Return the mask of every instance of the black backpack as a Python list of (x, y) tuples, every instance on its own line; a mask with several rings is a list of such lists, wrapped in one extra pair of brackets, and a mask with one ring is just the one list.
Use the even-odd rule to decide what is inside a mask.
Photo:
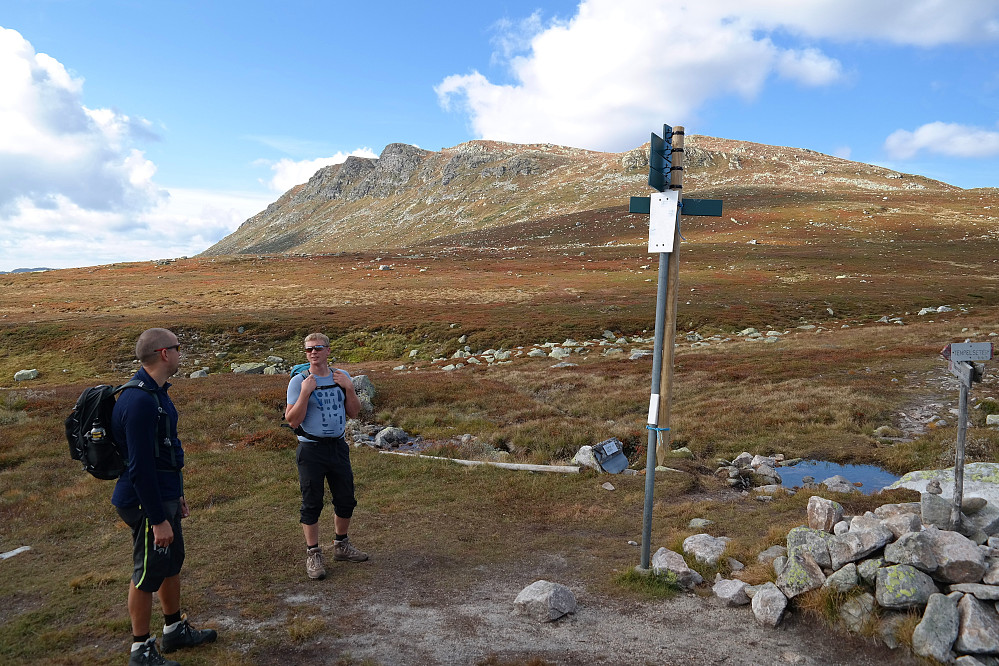
[[(83, 469), (98, 479), (107, 480), (117, 479), (127, 467), (127, 454), (123, 452), (122, 443), (116, 442), (112, 433), (112, 413), (118, 394), (127, 388), (140, 388), (152, 394), (156, 399), (159, 416), (157, 429), (165, 412), (161, 407), (159, 397), (154, 389), (147, 388), (144, 382), (133, 379), (118, 387), (103, 385), (87, 388), (79, 397), (74, 408), (65, 421), (65, 429), (71, 457), (81, 462)], [(160, 438), (158, 431), (156, 439), (157, 456)]]

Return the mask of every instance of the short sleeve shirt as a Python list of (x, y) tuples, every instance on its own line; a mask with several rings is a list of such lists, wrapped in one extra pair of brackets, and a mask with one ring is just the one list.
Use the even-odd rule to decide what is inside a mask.
[[(309, 397), (307, 412), (301, 426), (304, 431), (319, 437), (340, 437), (345, 433), (346, 423), (345, 395), (342, 389), (334, 383), (332, 373), (326, 377), (316, 377), (317, 387)], [(287, 403), (291, 405), (297, 402), (305, 376), (300, 374), (290, 380), (287, 392)], [(308, 438), (299, 436), (299, 441), (308, 441)]]

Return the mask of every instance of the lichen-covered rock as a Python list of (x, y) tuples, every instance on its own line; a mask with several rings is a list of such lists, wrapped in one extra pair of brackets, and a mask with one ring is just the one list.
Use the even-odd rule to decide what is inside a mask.
[(856, 564), (852, 563), (848, 563), (838, 570), (829, 575), (823, 584), (823, 587), (829, 588), (841, 593), (848, 593), (858, 586), (859, 582), (859, 577)]
[(866, 592), (849, 599), (840, 606), (839, 611), (840, 618), (847, 630), (856, 633), (862, 633), (875, 620), (875, 597)]
[(937, 569), (938, 564), (934, 551), (932, 536), (927, 532), (910, 532), (903, 535), (896, 541), (886, 546), (884, 552), (884, 559), (888, 562), (895, 564), (908, 564), (926, 573), (931, 574)]
[(789, 556), (795, 552), (808, 551), (820, 567), (829, 568), (831, 563), (827, 541), (833, 537), (829, 532), (818, 528), (802, 527), (796, 527), (789, 531), (787, 538), (787, 552)]
[(952, 660), (952, 648), (958, 636), (959, 623), (958, 602), (961, 597), (961, 593), (952, 593), (948, 595), (937, 593), (930, 596), (921, 620), (912, 634), (912, 650), (919, 656), (931, 658), (944, 664)]
[(878, 604), (887, 608), (899, 609), (904, 608), (915, 608), (924, 606), (931, 595), (939, 592), (930, 576), (909, 565), (895, 565), (879, 569), (876, 578), (876, 597)]
[(777, 587), (789, 600), (805, 592), (821, 587), (825, 581), (825, 575), (809, 551), (800, 550), (789, 554), (788, 558), (777, 579)]
[(894, 538), (892, 531), (884, 526), (881, 520), (872, 514), (871, 516), (855, 516), (851, 522), (849, 532), (839, 535), (834, 535), (828, 542), (831, 561), (831, 568), (838, 569), (848, 562), (855, 562), (881, 549)]

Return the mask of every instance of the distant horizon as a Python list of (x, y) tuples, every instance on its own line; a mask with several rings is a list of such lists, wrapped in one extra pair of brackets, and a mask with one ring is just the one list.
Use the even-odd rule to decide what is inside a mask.
[(49, 266), (93, 265), (198, 254), (320, 168), (354, 156), (376, 157), (386, 143), (399, 142), (435, 150), (477, 139), (562, 145), (618, 153), (641, 145), (664, 123), (684, 126), (692, 134), (805, 149), (967, 188), (999, 187), (999, 0), (955, 4), (941, 0), (814, 0), (806, 4), (771, 0), (723, 0), (679, 6), (654, 0), (508, 0), (500, 3), (437, 2), (431, 10), (404, 2), (328, 7), (293, 1), (277, 10), (260, 0), (200, 2), (178, 0), (167, 6), (99, 0), (85, 4), (11, 0), (0, 20), (0, 78), (6, 94), (0, 105), (0, 269), (9, 270), (30, 256)]

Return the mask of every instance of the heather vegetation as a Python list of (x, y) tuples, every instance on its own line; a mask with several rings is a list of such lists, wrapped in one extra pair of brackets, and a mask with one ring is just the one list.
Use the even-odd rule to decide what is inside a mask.
[[(232, 375), (229, 365), (275, 355), (298, 363), (302, 336), (316, 328), (329, 334), (339, 365), (370, 377), (377, 390), (371, 422), (403, 428), (445, 457), (482, 457), (504, 450), (514, 462), (566, 464), (580, 446), (617, 436), (635, 468), (644, 468), (651, 359), (577, 354), (569, 367), (515, 353), (510, 363), (442, 371), (438, 360), (464, 348), (513, 350), (535, 344), (599, 338), (606, 329), (627, 337), (652, 337), (657, 259), (645, 253), (643, 218), (604, 208), (390, 252), (292, 256), (224, 256), (0, 276), (0, 553), (28, 544), (33, 550), (0, 562), (0, 661), (7, 663), (117, 663), (126, 647), (127, 534), (108, 504), (111, 485), (88, 477), (68, 458), (61, 421), (85, 385), (123, 382), (133, 371), (132, 344), (148, 326), (169, 326), (181, 336), (184, 374), (207, 366), (206, 379), (175, 378), (172, 393), (181, 413), (180, 435), (188, 452), (189, 554), (185, 598), (192, 620), (216, 626), (223, 638), (184, 664), (365, 663), (350, 654), (351, 637), (373, 630), (374, 601), (440, 610), (472, 589), (501, 587), (512, 595), (535, 579), (563, 574), (596, 598), (622, 603), (668, 593), (669, 584), (641, 585), (628, 573), (637, 563), (645, 482), (642, 476), (613, 476), (614, 492), (601, 488), (608, 476), (531, 474), (385, 455), (363, 446), (354, 453), (360, 503), (352, 531), (374, 562), (336, 569), (321, 595), (303, 579), (293, 435), (281, 426), (286, 377)], [(938, 353), (945, 343), (999, 334), (999, 224), (986, 207), (999, 205), (996, 191), (912, 190), (883, 210), (841, 193), (801, 195), (719, 188), (698, 195), (726, 198), (726, 218), (684, 221), (671, 445), (693, 451), (656, 477), (652, 546), (679, 549), (691, 517), (711, 517), (711, 533), (733, 537), (729, 554), (747, 563), (803, 521), (807, 493), (764, 504), (743, 499), (712, 475), (716, 461), (745, 451), (880, 466), (897, 473), (952, 464), (957, 389)], [(999, 400), (993, 363), (973, 392), (968, 460), (996, 460), (999, 432), (983, 426)], [(934, 403), (947, 424), (904, 430), (899, 415)], [(837, 498), (853, 514), (889, 500), (860, 495)], [(777, 343), (752, 342), (737, 333), (748, 327), (781, 332)], [(38, 368), (39, 379), (14, 383), (15, 371)], [(692, 347), (686, 333), (726, 340)], [(760, 581), (773, 577), (762, 565), (751, 573)], [(919, 315), (922, 308), (947, 305), (951, 310)], [(816, 614), (830, 602), (814, 599)], [(497, 663), (489, 650), (481, 663)]]

